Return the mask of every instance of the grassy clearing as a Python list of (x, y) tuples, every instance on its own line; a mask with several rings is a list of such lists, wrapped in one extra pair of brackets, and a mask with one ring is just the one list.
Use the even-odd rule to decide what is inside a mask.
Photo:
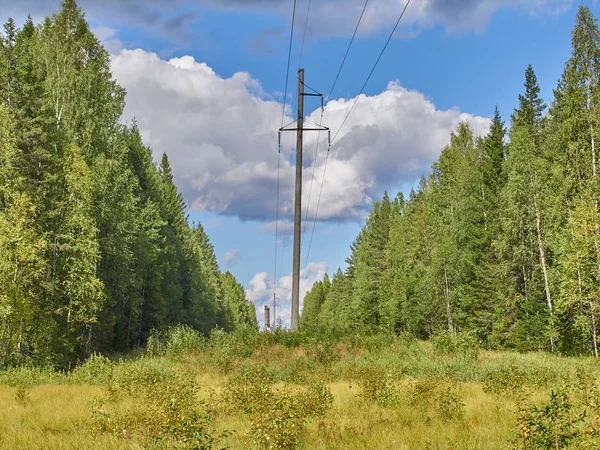
[(462, 337), (446, 337), (426, 343), (403, 338), (379, 337), (349, 341), (317, 341), (289, 333), (268, 334), (214, 333), (208, 341), (187, 334), (189, 330), (178, 330), (153, 341), (147, 353), (135, 359), (112, 361), (97, 355), (70, 374), (23, 368), (0, 372), (0, 448), (180, 448), (421, 449), (590, 448), (600, 447), (600, 396), (597, 384), (598, 362), (591, 358), (566, 358), (545, 354), (520, 354), (478, 351)]

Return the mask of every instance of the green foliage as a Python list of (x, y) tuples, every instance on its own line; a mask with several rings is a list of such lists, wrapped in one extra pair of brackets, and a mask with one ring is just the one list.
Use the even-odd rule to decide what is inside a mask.
[[(193, 226), (187, 220), (185, 203), (173, 180), (173, 174), (166, 153), (158, 166), (153, 160), (152, 150), (144, 145), (137, 124), (122, 125), (125, 92), (112, 77), (109, 55), (92, 32), (75, 0), (64, 0), (59, 11), (37, 25), (28, 17), (20, 30), (10, 18), (0, 39), (0, 368), (30, 363), (71, 369), (95, 352), (109, 354), (144, 347), (152, 329), (163, 330), (182, 323), (207, 336), (216, 325), (230, 332), (240, 326), (258, 327), (254, 307), (246, 301), (244, 289), (231, 274), (221, 274), (210, 240), (199, 223)], [(196, 345), (201, 338), (181, 332), (165, 339), (170, 347), (161, 351), (175, 354)]]
[(147, 446), (158, 448), (211, 449), (217, 440), (211, 429), (212, 417), (209, 407), (197, 398), (198, 386), (187, 376), (176, 374), (166, 379), (158, 380), (152, 376), (140, 376), (139, 371), (124, 370), (118, 383), (109, 384), (107, 397), (97, 398), (91, 405), (94, 431), (98, 433), (110, 433), (138, 438)]
[(386, 374), (382, 367), (375, 366), (368, 366), (361, 369), (358, 374), (359, 380), (359, 385), (361, 388), (361, 396), (367, 400), (376, 402), (384, 406), (394, 405), (399, 403), (400, 399), (398, 391), (394, 384), (390, 374)]
[(452, 332), (470, 333), (480, 347), (598, 356), (598, 312), (600, 308), (600, 230), (597, 144), (600, 140), (600, 30), (588, 7), (579, 8), (572, 36), (572, 51), (548, 111), (541, 95), (541, 88), (532, 65), (526, 67), (523, 90), (507, 130), (496, 107), (487, 136), (475, 136), (468, 123), (460, 123), (430, 171), (406, 199), (401, 192), (391, 201), (387, 193), (374, 204), (363, 228), (351, 246), (345, 273), (339, 269), (330, 281), (316, 283), (306, 297), (301, 329), (317, 337), (327, 329), (338, 335), (358, 334), (365, 335), (409, 333), (420, 340), (433, 338), (435, 350), (474, 359), (476, 347), (452, 342)]
[(11, 386), (31, 386), (43, 384), (59, 384), (68, 382), (68, 378), (64, 373), (58, 372), (53, 368), (49, 367), (29, 367), (21, 365), (17, 367), (10, 367), (4, 370), (0, 371), (0, 384)]
[(211, 331), (209, 341), (209, 354), (213, 361), (226, 373), (231, 370), (234, 364), (238, 359), (250, 357), (259, 344), (259, 334), (257, 330), (252, 327), (241, 327), (232, 333), (228, 333), (221, 329), (216, 328)]
[(155, 330), (151, 332), (146, 345), (146, 351), (149, 356), (161, 355), (174, 356), (180, 356), (186, 354), (198, 353), (206, 348), (206, 340), (195, 330), (185, 325), (178, 325), (170, 328), (163, 332)]
[(520, 403), (517, 424), (517, 430), (513, 440), (514, 448), (520, 449), (541, 448), (596, 448), (600, 443), (600, 435), (598, 425), (598, 411), (597, 400), (588, 401), (577, 399), (568, 387), (564, 386), (556, 390), (552, 390), (546, 403), (539, 407), (528, 403), (524, 401)]
[(479, 346), (475, 337), (472, 333), (464, 332), (460, 333), (450, 332), (442, 332), (434, 335), (431, 340), (432, 346), (436, 353), (454, 357), (456, 356), (460, 356), (470, 360), (476, 360), (479, 352)]
[(333, 402), (333, 396), (321, 380), (292, 392), (283, 391), (274, 387), (272, 378), (264, 365), (253, 365), (237, 373), (226, 385), (223, 403), (225, 408), (246, 414), (250, 421), (251, 428), (255, 443), (260, 448), (289, 449), (296, 448), (298, 441), (301, 436), (306, 424), (306, 420), (325, 415)]
[(84, 384), (105, 384), (109, 382), (112, 376), (113, 366), (109, 359), (99, 354), (94, 353), (85, 363), (75, 368), (71, 375), (72, 382)]

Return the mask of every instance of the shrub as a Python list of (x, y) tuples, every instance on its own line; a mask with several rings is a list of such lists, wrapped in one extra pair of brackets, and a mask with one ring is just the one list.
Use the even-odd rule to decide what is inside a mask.
[(465, 405), (459, 396), (455, 386), (451, 385), (443, 389), (439, 389), (436, 400), (437, 411), (442, 418), (447, 420), (462, 419), (464, 416)]
[(453, 382), (449, 383), (445, 381), (430, 379), (412, 381), (407, 391), (408, 402), (411, 406), (419, 408), (424, 415), (432, 410), (443, 420), (453, 420), (464, 418), (465, 405), (458, 393), (457, 385)]
[(464, 332), (443, 332), (434, 335), (431, 340), (431, 343), (435, 353), (454, 357), (460, 356), (470, 360), (476, 360), (478, 355), (479, 347), (478, 341), (472, 333)]
[(565, 390), (552, 391), (548, 403), (540, 408), (522, 402), (519, 406), (519, 415), (517, 421), (518, 430), (515, 436), (515, 447), (524, 449), (533, 448), (568, 448), (579, 438), (583, 416), (579, 415), (569, 400), (569, 395)]
[(522, 392), (522, 389), (527, 385), (527, 373), (520, 367), (512, 363), (507, 364), (503, 364), (487, 371), (484, 376), (483, 385), (483, 390), (488, 393), (505, 395), (510, 396), (516, 395)]
[(399, 403), (399, 393), (393, 382), (390, 374), (385, 372), (383, 368), (378, 366), (369, 366), (359, 369), (359, 377), (358, 382), (361, 389), (360, 395), (367, 400), (376, 402), (384, 406), (387, 406)]
[(333, 396), (323, 383), (319, 382), (292, 392), (276, 390), (273, 384), (273, 379), (267, 367), (263, 365), (256, 365), (245, 367), (236, 373), (225, 386), (222, 402), (225, 408), (246, 414), (249, 418), (254, 441), (259, 448), (286, 449), (295, 448), (309, 418), (323, 416), (330, 407), (333, 401)]
[(341, 356), (336, 347), (335, 343), (331, 340), (327, 339), (316, 343), (311, 346), (310, 350), (315, 359), (318, 364), (328, 367), (332, 365), (336, 362), (340, 360)]
[(243, 327), (230, 334), (221, 329), (216, 328), (211, 331), (209, 341), (209, 353), (213, 363), (218, 366), (220, 370), (227, 373), (233, 368), (234, 362), (251, 356), (258, 345), (259, 339), (258, 333), (249, 327)]
[(562, 373), (553, 367), (544, 365), (540, 360), (533, 363), (529, 362), (521, 358), (515, 361), (511, 361), (493, 366), (487, 368), (483, 376), (483, 388), (485, 392), (510, 396), (516, 396), (520, 395), (528, 388), (545, 388), (556, 384), (559, 380), (564, 379), (571, 378), (571, 374), (567, 373)]
[(519, 402), (519, 413), (517, 421), (517, 429), (512, 442), (515, 448), (519, 449), (542, 448), (600, 448), (600, 393), (595, 380), (589, 373), (579, 369), (572, 383), (562, 382), (558, 389), (552, 391), (546, 403), (540, 406), (528, 403), (525, 399)]
[(109, 385), (107, 398), (97, 398), (92, 403), (93, 430), (97, 433), (113, 433), (126, 438), (134, 437), (140, 440), (146, 447), (196, 449), (210, 449), (218, 438), (214, 437), (211, 431), (212, 416), (208, 407), (197, 398), (198, 388), (192, 379), (178, 374), (168, 379), (155, 382), (150, 378), (141, 377), (133, 371), (124, 373), (120, 381)]
[(84, 384), (104, 384), (108, 382), (112, 375), (112, 364), (108, 358), (102, 356), (102, 355), (94, 353), (90, 358), (81, 365), (75, 368), (71, 375), (70, 379), (72, 382)]
[(0, 384), (11, 386), (27, 386), (25, 387), (44, 384), (59, 384), (68, 382), (68, 377), (65, 373), (56, 371), (50, 367), (34, 367), (22, 366), (20, 367), (13, 367), (0, 371)]
[(179, 325), (169, 328), (163, 332), (156, 330), (152, 330), (146, 345), (146, 351), (149, 356), (160, 356), (165, 355), (175, 357), (187, 354), (198, 352), (206, 346), (206, 341), (197, 331), (186, 325)]
[(322, 417), (330, 407), (333, 401), (333, 396), (323, 383), (317, 383), (307, 388), (303, 389), (296, 393), (281, 392), (273, 390), (269, 390), (264, 402), (259, 403), (255, 412), (251, 417), (251, 427), (256, 443), (260, 448), (279, 449), (289, 449), (296, 448), (299, 439), (304, 431), (307, 420), (313, 417)]

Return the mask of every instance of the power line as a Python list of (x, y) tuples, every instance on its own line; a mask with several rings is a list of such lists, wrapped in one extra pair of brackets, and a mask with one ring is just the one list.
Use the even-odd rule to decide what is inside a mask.
[(343, 127), (356, 104), (358, 100), (362, 94), (382, 57), (393, 36), (409, 5), (412, 0), (408, 0), (388, 38), (377, 59), (375, 63), (363, 85), (359, 93), (356, 97), (350, 109), (346, 115), (342, 123), (332, 140), (332, 144), (333, 143)]
[(289, 42), (288, 57), (286, 73), (286, 78), (284, 96), (284, 101), (282, 110), (281, 125), (283, 126), (284, 117), (287, 98), (288, 85), (289, 79), (289, 71), (291, 59), (292, 48), (294, 27), (296, 11), (296, 6), (297, 0), (294, 0), (290, 36)]
[[(277, 183), (276, 196), (276, 202), (275, 241), (274, 274), (273, 272), (274, 295), (276, 294), (277, 282), (277, 261), (278, 239), (279, 206), (280, 170), (280, 163), (281, 145), (279, 142), (278, 155)], [(293, 5), (293, 10), (289, 42), (288, 56), (285, 81), (284, 99), (281, 118), (281, 125), (283, 128), (283, 124), (285, 115), (285, 109), (287, 101), (287, 95), (289, 79), (289, 73), (291, 58), (296, 10), (296, 6), (297, 0), (294, 0)]]
[(307, 266), (312, 245), (318, 214), (323, 188), (326, 170), (329, 157), (330, 149), (331, 145), (330, 144), (327, 150), (325, 162), (323, 172), (316, 210), (314, 218), (313, 223), (309, 245), (305, 261), (305, 271)]
[[(334, 142), (339, 133), (344, 125), (357, 102), (360, 96), (363, 92), (389, 44), (409, 5), (412, 0), (407, 0), (407, 2), (399, 17), (388, 38), (368, 76), (355, 100), (335, 135), (331, 141), (328, 149), (324, 166), (323, 174), (320, 191), (315, 214), (311, 236), (307, 253), (305, 268), (307, 266), (313, 239), (321, 198), (329, 155), (331, 146)], [(364, 8), (360, 18), (364, 13)], [(358, 25), (355, 32), (355, 35), (358, 28)]]
[(302, 61), (305, 41), (308, 25), (312, 0), (309, 0), (307, 9), (306, 18), (304, 26), (304, 30), (303, 35), (301, 42), (301, 47), (299, 61), (298, 68), (300, 68)]
[(328, 101), (332, 93), (341, 73), (347, 58), (352, 45), (362, 20), (364, 14), (370, 0), (366, 0), (354, 31), (351, 39), (348, 46), (344, 57), (338, 71), (329, 93), (326, 98), (326, 102)]
[[(329, 93), (325, 99), (324, 103), (325, 105), (331, 96), (339, 78), (348, 56), (354, 40), (360, 25), (369, 2), (369, 0), (365, 0), (365, 2), (352, 36), (347, 48), (344, 56), (331, 87)], [(316, 164), (320, 142), (320, 131), (318, 132), (314, 158), (313, 159), (313, 167), (310, 184), (308, 201), (306, 210), (308, 215), (312, 193), (312, 188), (314, 181)], [(324, 112), (322, 108), (319, 126), (320, 128), (322, 125)], [(302, 234), (304, 235), (306, 231), (306, 224)], [(314, 236), (314, 226), (312, 234)], [(313, 90), (310, 86), (309, 89)]]

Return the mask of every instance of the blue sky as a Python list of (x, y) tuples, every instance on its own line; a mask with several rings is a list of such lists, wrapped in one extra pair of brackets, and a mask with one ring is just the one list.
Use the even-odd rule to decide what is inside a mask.
[[(209, 233), (223, 270), (230, 270), (248, 290), (248, 297), (260, 307), (272, 295), (275, 241), (274, 230), (277, 162), (277, 131), (281, 114), (293, 0), (195, 0), (106, 2), (80, 1), (90, 22), (113, 57), (113, 71), (117, 81), (129, 91), (125, 119), (137, 118), (147, 144), (159, 155), (168, 152), (179, 188), (185, 193), (191, 220), (202, 222)], [(570, 36), (578, 4), (569, 0), (413, 0), (398, 30), (332, 151), (304, 287), (343, 264), (372, 202), (387, 189), (392, 196), (399, 190), (408, 191), (429, 167), (449, 138), (449, 132), (462, 120), (468, 120), (476, 132), (484, 133), (496, 104), (507, 123), (522, 89), (524, 69), (530, 62), (534, 67), (547, 103), (570, 53)], [(302, 59), (308, 85), (328, 94), (364, 0), (312, 0)], [(323, 123), (335, 131), (363, 83), (403, 6), (404, 0), (371, 0), (346, 64), (325, 112)], [(277, 277), (284, 318), (287, 314), (291, 265), (289, 187), (293, 146), (291, 134), (282, 144), (281, 165), (280, 241), (278, 248)], [(29, 11), (38, 19), (60, 7), (57, 0), (27, 0), (17, 3), (0, 0), (2, 10), (19, 18)], [(294, 94), (308, 0), (298, 0), (290, 75), (290, 93)], [(317, 136), (306, 136), (305, 189), (309, 189), (313, 166), (320, 182), (326, 146), (322, 142), (316, 163), (313, 159)], [(307, 99), (306, 112), (313, 120), (319, 119), (318, 102)], [(310, 215), (314, 213), (314, 206), (321, 184), (313, 185)], [(291, 94), (286, 118), (292, 120), (296, 98)], [(598, 15), (596, 2), (584, 2)], [(311, 237), (309, 226), (304, 243)]]

